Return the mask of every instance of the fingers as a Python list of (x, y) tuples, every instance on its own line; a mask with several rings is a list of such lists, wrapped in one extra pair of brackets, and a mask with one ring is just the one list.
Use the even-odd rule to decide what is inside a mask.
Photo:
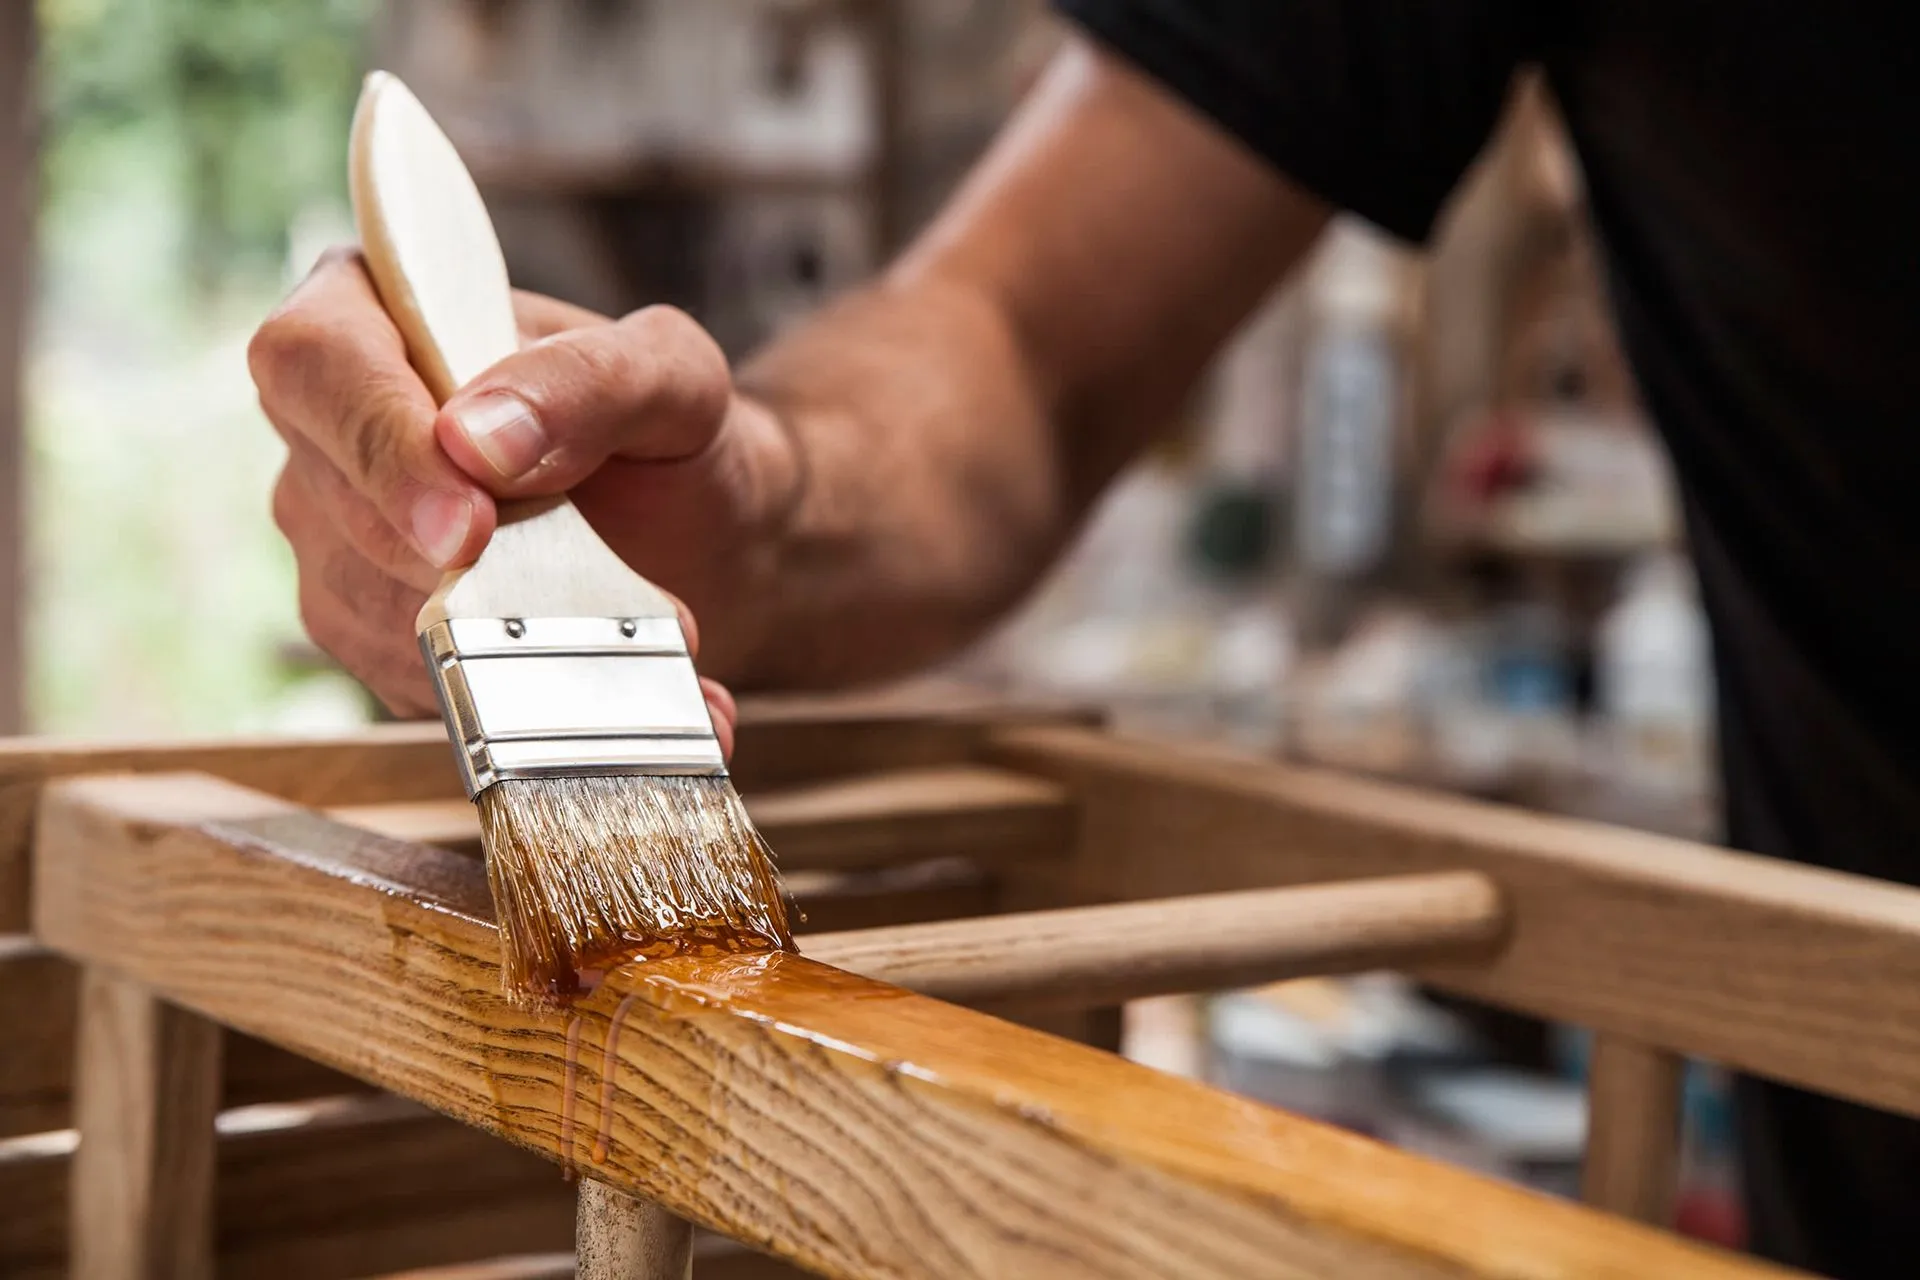
[(669, 307), (650, 307), (619, 321), (559, 332), (496, 364), (452, 397), (433, 425), (439, 443), (458, 468), (500, 496), (530, 496), (564, 492), (588, 477), (610, 458), (666, 462), (693, 457), (710, 446), (724, 421), (732, 394), (726, 359), (712, 339), (685, 314)]
[(434, 440), (434, 400), (408, 362), (403, 338), (387, 318), (356, 251), (331, 251), (253, 338), (248, 351), (249, 366), (268, 417), (285, 438), (304, 440), (331, 464), (357, 494), (428, 563), (440, 569), (472, 560), (491, 533), (495, 514), (490, 496), (447, 457)]
[(298, 589), (302, 623), (312, 640), (366, 686), (396, 715), (408, 718), (436, 715), (437, 706), (424, 662), (413, 640), (412, 621), (423, 597), (380, 575), (362, 560), (358, 564), (338, 563), (311, 571), (303, 564)]
[(708, 677), (700, 677), (703, 694), (708, 706), (714, 730), (724, 759), (730, 759), (734, 750), (737, 718), (737, 707), (731, 693), (722, 685)]
[(518, 327), (524, 342), (530, 344), (570, 329), (610, 323), (609, 318), (597, 312), (537, 293), (514, 290), (514, 305)]
[(383, 574), (424, 593), (434, 590), (444, 573), (427, 561), (410, 541), (399, 534), (378, 511), (311, 443), (298, 436), (288, 439), (289, 457), (274, 491), (273, 512), (276, 523), (298, 553), (340, 540)]
[[(733, 403), (726, 360), (711, 339), (681, 312), (657, 306), (611, 323), (577, 307), (527, 294), (516, 296), (517, 318), (533, 345), (484, 373), (441, 412), (408, 361), (404, 340), (387, 317), (357, 250), (332, 250), (256, 334), (247, 354), (265, 413), (288, 446), (288, 460), (272, 494), (274, 518), (296, 552), (302, 617), (310, 636), (400, 715), (431, 714), (436, 702), (413, 635), (414, 616), (447, 568), (470, 562), (490, 538), (497, 516), (492, 495), (528, 496), (568, 490), (613, 459), (637, 463), (693, 461), (681, 473), (682, 500), (702, 521), (728, 523), (741, 495), (720, 481), (758, 473), (735, 458), (759, 438), (738, 430), (731, 451), (712, 448)], [(735, 708), (724, 688), (702, 681), (722, 751), (732, 751)], [(690, 654), (699, 653), (700, 631), (687, 605), (675, 600)], [(608, 468), (639, 474), (651, 467)]]

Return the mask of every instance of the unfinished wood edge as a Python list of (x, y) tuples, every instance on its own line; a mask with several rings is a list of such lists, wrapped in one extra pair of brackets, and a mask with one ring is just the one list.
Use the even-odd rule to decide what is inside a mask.
[(1596, 1208), (1663, 1229), (1672, 1227), (1677, 1204), (1681, 1148), (1681, 1109), (1685, 1061), (1680, 1055), (1617, 1035), (1602, 1033), (1594, 1035), (1587, 1088), (1588, 1130), (1581, 1175), (1581, 1200)]
[(1031, 912), (810, 936), (802, 942), (805, 954), (846, 971), (961, 1004), (1088, 1008), (1152, 996), (1252, 985), (1287, 978), (1469, 959), (1496, 946), (1507, 924), (1501, 896), (1491, 879), (1477, 872), (1448, 872)]
[(219, 1103), (221, 1031), (218, 1024), (163, 1001), (142, 986), (91, 965), (82, 978), (75, 1111), (80, 1142), (72, 1166), (69, 1254), (74, 1274), (94, 1280), (213, 1280), (216, 1120)]
[(663, 1207), (589, 1178), (581, 1181), (578, 1193), (576, 1236), (576, 1267), (579, 1280), (691, 1280), (694, 1231), (692, 1225)]

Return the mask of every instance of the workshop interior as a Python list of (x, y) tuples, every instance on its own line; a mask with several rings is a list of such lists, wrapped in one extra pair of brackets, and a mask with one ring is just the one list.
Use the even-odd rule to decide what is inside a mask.
[[(403, 82), (471, 171), (513, 284), (613, 317), (665, 302), (698, 321), (734, 366), (875, 276), (929, 224), (1072, 35), (1069, 21), (1037, 0), (8, 0), (0, 4), (0, 693), (2, 838), (0, 951), (0, 1107), (0, 1275), (351, 1277), (1089, 1275), (1741, 1275), (1750, 1236), (1734, 1098), (1740, 1070), (1843, 1094), (1846, 1069), (1815, 1070), (1819, 999), (1774, 1038), (1715, 1029), (1712, 982), (1661, 1009), (1659, 976), (1611, 1023), (1592, 972), (1516, 977), (1578, 932), (1608, 955), (1610, 888), (1587, 920), (1534, 884), (1534, 856), (1606, 886), (1724, 856), (1712, 641), (1671, 464), (1617, 336), (1584, 173), (1547, 76), (1526, 68), (1424, 246), (1345, 213), (1212, 358), (1173, 426), (1109, 486), (1061, 559), (982, 640), (908, 679), (786, 700), (742, 695), (735, 778), (803, 913), (798, 955), (927, 993), (890, 1023), (885, 999), (839, 1001), (816, 1031), (851, 1054), (816, 1097), (771, 1066), (781, 1027), (807, 1026), (806, 984), (729, 968), (704, 1013), (653, 998), (643, 958), (572, 1018), (497, 1002), (466, 879), (399, 871), (476, 841), (437, 721), (397, 716), (305, 632), (295, 562), (269, 507), (287, 446), (264, 419), (246, 355), (252, 335), (330, 246), (357, 241), (349, 129), (370, 70)], [(886, 968), (857, 936), (1180, 896), (1176, 872), (1100, 882), (1095, 835), (1159, 828), (1264, 857), (1249, 805), (1305, 811), (1274, 828), (1274, 846), (1350, 839), (1363, 874), (1466, 874), (1395, 898), (1273, 908), (1300, 936), (1366, 914), (1377, 958), (1237, 968), (1179, 957), (1207, 986), (1156, 978), (1047, 1022), (947, 977)], [(1175, 1137), (1117, 1136), (1061, 1101), (997, 1106), (984, 1074), (1043, 1051), (990, 1030), (1001, 1015), (1116, 1062), (1115, 1090), (1182, 1089), (1165, 1114), (1298, 1117), (1337, 1155), (1227, 1191)], [(1844, 906), (1853, 878), (1747, 882), (1744, 862), (1703, 862), (1644, 892), (1752, 908), (1754, 946), (1801, 901), (1834, 951), (1895, 987), (1912, 975), (1920, 909), (1895, 895)], [(1374, 1150), (1523, 1196), (1461, 1211), (1515, 1224), (1513, 1268), (1441, 1223), (1430, 1242), (1367, 1218), (1368, 1162)], [(916, 1076), (979, 1092), (913, 1109), (862, 1092), (949, 1000), (979, 1008)], [(1377, 1252), (1261, 1252), (1271, 1271), (1203, 1242), (1269, 1210)], [(1596, 1190), (1595, 1150), (1651, 1107), (1655, 1189)], [(1897, 1003), (1854, 1100), (1920, 1099)], [(356, 876), (453, 920), (451, 942), (387, 915), (390, 942), (344, 968), (385, 907), (347, 895)], [(742, 1056), (701, 1087), (681, 1081), (680, 1023), (721, 1009), (741, 1025), (684, 1034)], [(634, 1203), (700, 1228), (677, 1260), (643, 1262)], [(1353, 888), (1331, 860), (1314, 873), (1201, 877), (1195, 890), (1289, 893), (1310, 878)], [(1050, 1122), (1113, 1166), (1149, 1168), (1124, 1189), (1039, 1146)], [(1656, 969), (1723, 926), (1647, 913)], [(983, 1126), (923, 1188), (916, 1159), (961, 1113)], [(1184, 826), (1121, 784), (1158, 787), (1218, 808)], [(1660, 1244), (1603, 1235), (1548, 1263), (1603, 1212)], [(299, 877), (338, 848), (337, 910)], [(1032, 871), (1050, 843), (1073, 848), (1069, 890)], [(1730, 1024), (1762, 1007), (1735, 974), (1721, 1013)], [(249, 906), (230, 927), (202, 898), (218, 886)], [(1660, 1097), (1623, 1105), (1595, 1077), (1608, 1055), (1615, 1086)], [(392, 999), (366, 1027), (323, 1011)], [(681, 1116), (756, 1072), (765, 1088)], [(415, 1040), (406, 1003), (379, 983), (426, 992)], [(1019, 1251), (1057, 1229), (1055, 1265)], [(1157, 1108), (1115, 1104), (1114, 1133)], [(1896, 999), (1872, 985), (1830, 1005)], [(1640, 1271), (1635, 1248), (1678, 1250)]]

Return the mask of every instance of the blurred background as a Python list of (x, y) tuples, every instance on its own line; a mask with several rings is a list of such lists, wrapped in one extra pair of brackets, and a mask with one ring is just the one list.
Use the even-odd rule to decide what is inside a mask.
[[(361, 690), (305, 644), (295, 616), (292, 566), (266, 511), (281, 447), (256, 410), (242, 355), (251, 330), (326, 244), (351, 237), (344, 182), (345, 127), (362, 70), (383, 65), (409, 79), (467, 155), (494, 209), (517, 283), (611, 312), (667, 300), (691, 310), (736, 357), (876, 268), (937, 207), (1042, 66), (1061, 33), (1031, 0), (0, 0), (0, 589), (0, 721), (9, 729), (98, 736), (332, 729), (375, 714)], [(1709, 648), (1662, 459), (1614, 343), (1581, 210), (1581, 178), (1543, 93), (1525, 82), (1432, 247), (1416, 255), (1358, 223), (1342, 224), (1224, 353), (1169, 443), (1114, 489), (1074, 552), (1014, 620), (937, 679), (1102, 703), (1128, 731), (1229, 739), (1245, 749), (1696, 837), (1712, 838)], [(1135, 1055), (1544, 1187), (1569, 1188), (1584, 1133), (1577, 1038), (1438, 1001), (1396, 980), (1365, 978), (1138, 1006), (1128, 1024)], [(1721, 1081), (1702, 1066), (1692, 1091), (1686, 1229), (1735, 1240)]]

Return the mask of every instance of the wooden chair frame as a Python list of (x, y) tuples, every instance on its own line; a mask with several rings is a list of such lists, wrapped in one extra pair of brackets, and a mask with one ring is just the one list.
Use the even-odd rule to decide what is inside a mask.
[[(72, 1274), (88, 1277), (347, 1275), (367, 1261), (416, 1266), (450, 1243), (468, 1259), (562, 1229), (556, 1162), (580, 1171), (580, 1275), (685, 1276), (691, 1223), (829, 1276), (1737, 1277), (1783, 1273), (1655, 1230), (1672, 1216), (1683, 1054), (1913, 1115), (1920, 1111), (1920, 891), (1675, 841), (1188, 748), (1121, 740), (1082, 720), (995, 709), (777, 702), (745, 711), (735, 774), (814, 922), (798, 957), (670, 960), (623, 968), (572, 1013), (523, 1014), (503, 1002), (476, 830), (437, 726), (382, 729), (347, 741), (107, 748), (21, 743), (0, 749), (0, 936), (0, 986), (0, 1082), (0, 1203), (68, 1210)], [(1583, 1207), (1512, 1188), (1127, 1062), (1097, 1048), (1121, 999), (1377, 967), (1597, 1032)], [(300, 1213), (390, 1159), (435, 1185), (431, 1222), (319, 1228)], [(702, 1247), (701, 1277), (792, 1274), (755, 1253)], [(58, 1274), (48, 1241), (37, 1256), (0, 1224), (0, 1271)], [(78, 1048), (63, 1050), (57, 1011), (78, 989)], [(549, 1261), (487, 1275), (553, 1274)]]

